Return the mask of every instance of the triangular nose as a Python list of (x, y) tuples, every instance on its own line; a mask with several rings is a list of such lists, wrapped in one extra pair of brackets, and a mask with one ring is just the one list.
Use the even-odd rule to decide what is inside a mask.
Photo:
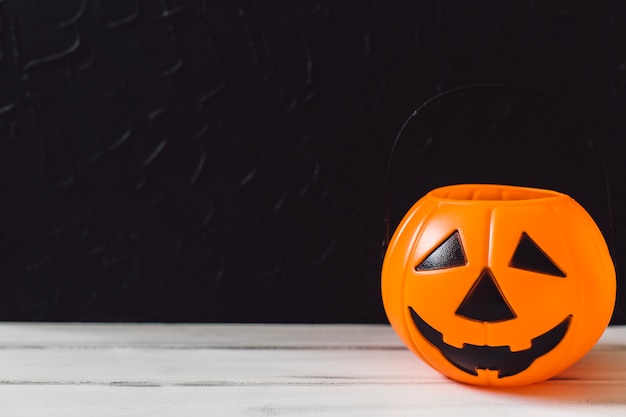
[(454, 314), (473, 320), (487, 322), (494, 322), (510, 320), (516, 317), (516, 315), (511, 308), (499, 288), (489, 268), (485, 268), (482, 272), (473, 286)]

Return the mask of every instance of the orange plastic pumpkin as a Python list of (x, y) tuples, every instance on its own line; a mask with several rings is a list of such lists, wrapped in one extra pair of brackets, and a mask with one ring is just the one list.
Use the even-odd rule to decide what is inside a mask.
[(382, 294), (385, 310), (392, 326), (408, 348), (437, 370), (455, 380), (478, 385), (512, 386), (531, 384), (555, 376), (585, 355), (597, 341), (608, 324), (614, 307), (616, 284), (614, 267), (606, 244), (600, 231), (590, 216), (576, 201), (564, 194), (548, 190), (501, 185), (467, 184), (443, 187), (431, 191), (412, 207), (398, 226), (387, 249), (382, 270)]

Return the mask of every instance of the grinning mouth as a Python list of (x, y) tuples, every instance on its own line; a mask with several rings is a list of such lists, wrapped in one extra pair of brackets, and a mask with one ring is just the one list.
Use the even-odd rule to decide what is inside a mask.
[(517, 374), (525, 370), (538, 358), (544, 355), (556, 347), (564, 337), (570, 325), (572, 315), (568, 316), (553, 328), (539, 336), (532, 339), (530, 348), (525, 350), (513, 352), (509, 346), (491, 346), (485, 345), (481, 346), (464, 343), (462, 348), (458, 348), (443, 342), (443, 334), (431, 326), (418, 315), (413, 308), (409, 306), (412, 318), (418, 330), (426, 340), (441, 352), (444, 357), (452, 364), (466, 373), (477, 376), (479, 369), (498, 371), (498, 378), (503, 378)]

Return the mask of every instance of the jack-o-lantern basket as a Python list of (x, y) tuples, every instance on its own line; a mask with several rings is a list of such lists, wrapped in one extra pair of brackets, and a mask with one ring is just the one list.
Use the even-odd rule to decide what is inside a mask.
[(437, 188), (421, 198), (406, 214), (389, 242), (382, 267), (382, 296), (385, 310), (391, 325), (409, 349), (438, 371), (457, 381), (481, 385), (510, 386), (531, 384), (553, 377), (577, 361), (591, 349), (608, 325), (614, 307), (616, 284), (614, 267), (604, 238), (589, 214), (571, 197), (555, 191), (504, 185), (464, 184)]

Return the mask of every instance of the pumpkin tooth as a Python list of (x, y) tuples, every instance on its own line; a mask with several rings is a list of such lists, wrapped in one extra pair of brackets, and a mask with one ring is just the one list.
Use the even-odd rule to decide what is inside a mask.
[(524, 336), (520, 331), (520, 334), (508, 334), (506, 338), (502, 337), (498, 332), (501, 332), (496, 325), (486, 324), (487, 330), (487, 336), (485, 345), (496, 347), (501, 346), (505, 346), (509, 348), (511, 352), (517, 352), (526, 350), (532, 347), (531, 337)]
[[(451, 346), (455, 347), (462, 350), (463, 346), (468, 342), (464, 341), (462, 338), (447, 336), (449, 335), (444, 335), (443, 338), (443, 342)], [(457, 335), (451, 335), (454, 336), (459, 336)]]
[(513, 343), (509, 345), (510, 350), (513, 352), (517, 352), (527, 350), (531, 348), (532, 346), (530, 339), (529, 341), (517, 343)]

